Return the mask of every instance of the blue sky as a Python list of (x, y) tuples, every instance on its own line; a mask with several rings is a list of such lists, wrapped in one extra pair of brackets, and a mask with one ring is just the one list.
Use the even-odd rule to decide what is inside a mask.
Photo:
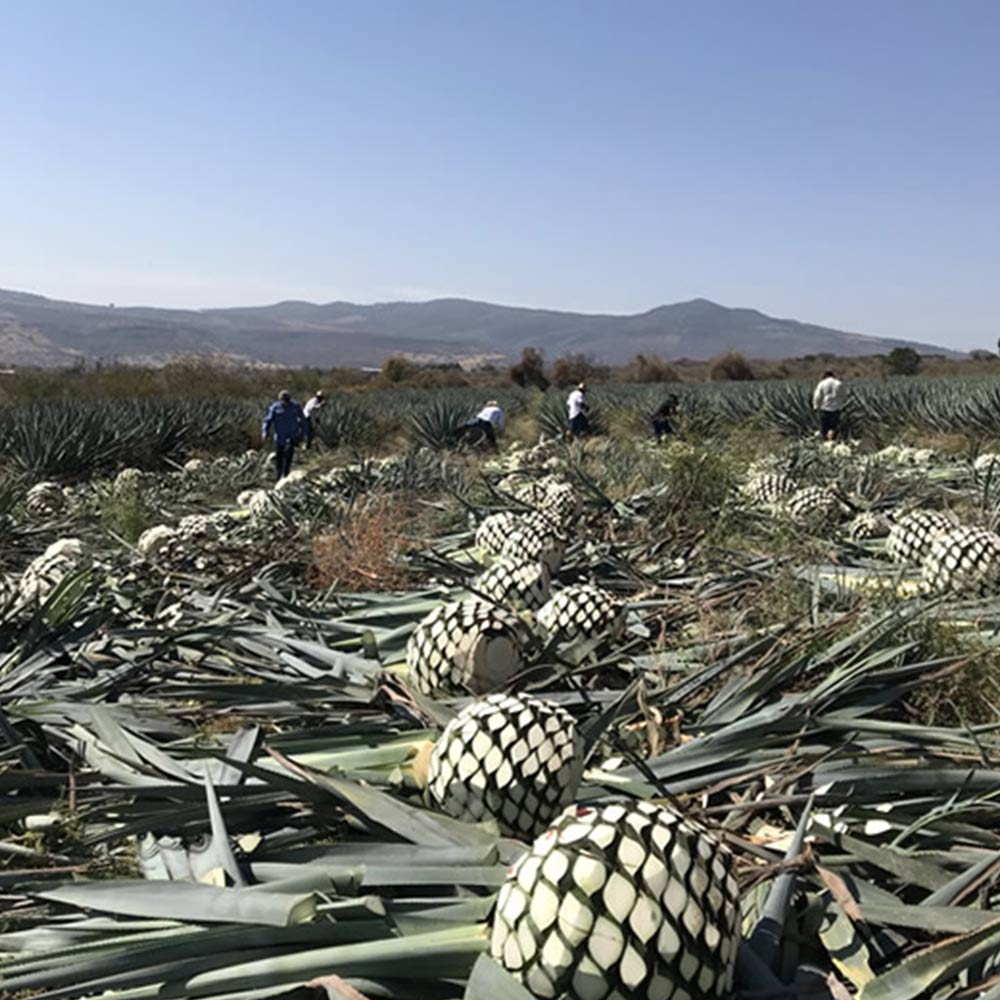
[(271, 0), (96, 0), (9, 2), (1, 7), (5, 51), (0, 62), (0, 286), (89, 301), (190, 307), (263, 303), (285, 298), (368, 301), (453, 295), (585, 311), (633, 312), (696, 296), (867, 333), (924, 339), (957, 347), (996, 346), (1000, 210), (1000, 3), (995, 0), (736, 0), (428, 2)]

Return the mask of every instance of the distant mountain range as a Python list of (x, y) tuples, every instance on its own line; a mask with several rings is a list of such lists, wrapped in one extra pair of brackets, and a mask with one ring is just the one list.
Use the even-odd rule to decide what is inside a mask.
[(459, 299), (360, 305), (344, 302), (320, 304), (292, 300), (261, 307), (188, 310), (90, 305), (49, 299), (38, 295), (0, 290), (0, 365), (65, 366), (85, 361), (159, 364), (181, 356), (203, 355), (246, 363), (288, 366), (375, 366), (388, 356), (401, 353), (426, 361), (504, 361), (516, 357), (524, 346), (538, 346), (550, 360), (567, 352), (584, 353), (610, 364), (625, 363), (640, 353), (669, 359), (706, 359), (731, 349), (757, 359), (780, 359), (823, 353), (847, 356), (880, 354), (905, 345), (924, 353), (955, 353), (932, 345), (847, 332), (794, 320), (774, 318), (750, 308), (729, 308), (701, 298), (664, 306), (636, 315), (599, 315), (504, 306)]

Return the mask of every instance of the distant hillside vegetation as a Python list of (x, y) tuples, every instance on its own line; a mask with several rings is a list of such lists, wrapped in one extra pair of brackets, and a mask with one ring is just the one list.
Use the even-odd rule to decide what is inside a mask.
[(180, 356), (203, 355), (243, 362), (298, 366), (377, 366), (387, 356), (402, 353), (428, 360), (510, 360), (526, 345), (538, 346), (550, 358), (569, 352), (587, 354), (608, 364), (623, 364), (638, 354), (702, 360), (731, 349), (758, 359), (781, 359), (821, 353), (844, 356), (882, 354), (904, 345), (925, 353), (953, 353), (939, 347), (897, 339), (877, 338), (766, 315), (754, 309), (725, 307), (701, 298), (669, 305), (631, 316), (597, 315), (512, 307), (459, 299), (362, 305), (340, 302), (324, 304), (290, 301), (262, 307), (195, 310), (100, 306), (53, 300), (38, 295), (0, 290), (0, 364), (58, 366), (103, 359), (156, 365)]

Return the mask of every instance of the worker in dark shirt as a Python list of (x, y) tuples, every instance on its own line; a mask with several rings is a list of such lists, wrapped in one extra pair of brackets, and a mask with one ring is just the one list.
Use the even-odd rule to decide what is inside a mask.
[(262, 440), (266, 440), (273, 434), (275, 452), (274, 458), (275, 462), (276, 479), (280, 480), (289, 474), (291, 469), (295, 446), (305, 438), (307, 431), (307, 422), (301, 405), (292, 399), (288, 390), (282, 390), (279, 394), (276, 402), (272, 403), (263, 422), (262, 429)]
[(671, 395), (664, 400), (651, 416), (652, 429), (655, 438), (658, 442), (665, 436), (671, 435), (675, 432), (670, 418), (675, 414), (679, 402), (677, 396)]

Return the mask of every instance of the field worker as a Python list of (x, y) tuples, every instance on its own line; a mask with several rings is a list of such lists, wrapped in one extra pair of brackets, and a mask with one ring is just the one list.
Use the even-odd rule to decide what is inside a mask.
[(586, 384), (582, 381), (569, 395), (567, 399), (567, 408), (569, 423), (569, 431), (572, 436), (579, 437), (587, 434), (590, 429), (589, 421), (587, 416), (588, 406), (586, 399)]
[(479, 428), (492, 449), (497, 450), (497, 435), (503, 433), (505, 426), (505, 413), (496, 400), (488, 400), (485, 405), (474, 418), (465, 425), (470, 428)]
[(305, 404), (303, 410), (306, 421), (306, 439), (305, 446), (307, 449), (311, 448), (315, 436), (315, 432), (319, 417), (319, 412), (325, 404), (326, 400), (324, 394), (321, 390), (317, 390), (311, 398)]
[(679, 401), (677, 395), (669, 395), (653, 413), (651, 417), (652, 430), (656, 441), (660, 441), (665, 435), (672, 435), (674, 431), (671, 419), (677, 409)]
[(280, 480), (287, 476), (291, 469), (295, 447), (306, 435), (306, 419), (302, 407), (291, 398), (291, 393), (283, 389), (279, 394), (276, 402), (272, 403), (263, 422), (262, 429), (262, 440), (267, 440), (270, 435), (274, 436), (276, 480)]
[(842, 381), (837, 378), (832, 370), (823, 371), (822, 378), (816, 386), (813, 395), (812, 404), (814, 410), (818, 411), (820, 420), (820, 433), (823, 438), (831, 441), (835, 439), (839, 429), (841, 413), (844, 405), (846, 394)]

